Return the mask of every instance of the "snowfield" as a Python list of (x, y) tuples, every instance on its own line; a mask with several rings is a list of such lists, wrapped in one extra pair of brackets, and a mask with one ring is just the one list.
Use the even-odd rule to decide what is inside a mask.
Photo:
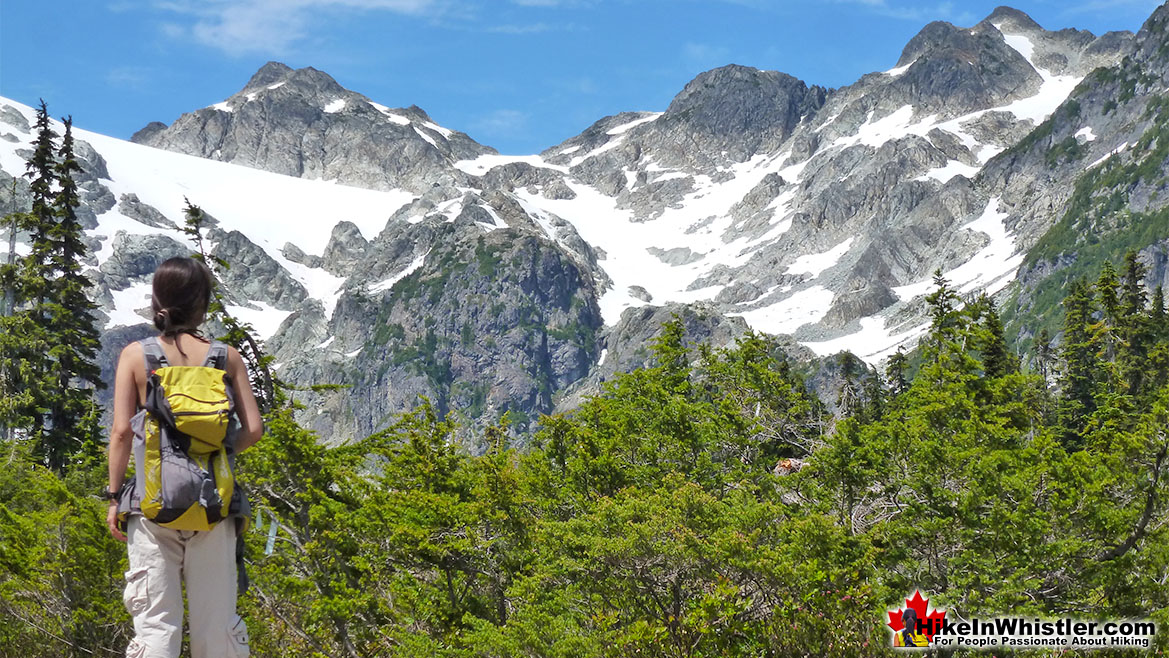
[[(482, 176), (499, 165), (520, 163), (560, 173), (575, 199), (548, 199), (538, 190), (520, 188), (511, 193), (540, 231), (573, 253), (572, 230), (603, 255), (599, 263), (609, 281), (598, 302), (606, 325), (616, 324), (624, 310), (642, 305), (714, 300), (728, 286), (703, 283), (747, 264), (760, 249), (777, 243), (791, 228), (806, 167), (855, 146), (871, 149), (912, 136), (926, 138), (935, 128), (953, 135), (974, 155), (921, 172), (916, 179), (941, 185), (958, 176), (972, 179), (1002, 147), (980, 142), (966, 126), (989, 112), (1004, 111), (1037, 125), (1064, 101), (1080, 78), (1054, 75), (1034, 64), (1035, 45), (1028, 36), (1003, 32), (1003, 40), (1029, 62), (1043, 81), (1036, 93), (1003, 106), (953, 118), (917, 114), (910, 104), (878, 115), (874, 111), (850, 134), (838, 134), (809, 158), (793, 163), (790, 150), (777, 155), (762, 155), (720, 169), (716, 184), (710, 175), (666, 168), (648, 158), (625, 170), (627, 186), (688, 178), (693, 186), (683, 199), (648, 220), (604, 193), (573, 178), (571, 167), (625, 145), (638, 128), (663, 116), (660, 112), (646, 113), (606, 130), (606, 141), (586, 152), (580, 145), (564, 148), (557, 154), (571, 157), (570, 166), (553, 165), (538, 155), (486, 155), (450, 164), (469, 175)], [(109, 179), (102, 181), (117, 198), (129, 193), (162, 212), (176, 228), (153, 228), (122, 214), (116, 207), (102, 214), (90, 235), (99, 241), (98, 262), (110, 259), (116, 235), (165, 235), (181, 242), (184, 198), (204, 208), (226, 230), (243, 232), (295, 278), (331, 315), (346, 280), (290, 261), (281, 252), (290, 243), (308, 254), (321, 254), (337, 222), (352, 221), (367, 240), (376, 237), (394, 212), (417, 198), (407, 191), (372, 191), (324, 181), (296, 178), (146, 147), (79, 129), (76, 137), (89, 143), (108, 161)], [(777, 274), (797, 278), (741, 304), (739, 314), (756, 330), (791, 334), (823, 320), (835, 298), (831, 270), (847, 258), (857, 241), (850, 237), (837, 244), (801, 244), (775, 264)], [(1023, 258), (994, 198), (980, 215), (968, 219), (963, 229), (983, 236), (986, 243), (973, 257), (945, 273), (957, 290), (997, 292), (1012, 281)], [(914, 341), (926, 328), (895, 321), (893, 308), (855, 323), (845, 336), (803, 343), (821, 355), (849, 348), (873, 364)], [(753, 222), (749, 236), (730, 211), (769, 174), (779, 174), (786, 186)], [(140, 281), (114, 292), (107, 328), (136, 323), (149, 292)], [(272, 336), (289, 313), (252, 300), (243, 300), (234, 310), (266, 338)], [(410, 126), (429, 143), (456, 133), (432, 122), (413, 120), (381, 104), (365, 100), (395, 125)], [(371, 293), (382, 293), (425, 264), (425, 253), (399, 271), (379, 273), (365, 289)], [(25, 170), (18, 150), (26, 148), (30, 137), (25, 131), (16, 143), (0, 140), (0, 165), (8, 172)], [(931, 291), (930, 279), (895, 287), (894, 294), (905, 303)], [(439, 202), (434, 211), (452, 221), (464, 208), (464, 197)], [(492, 221), (478, 223), (484, 233), (508, 227), (497, 212), (483, 205)], [(357, 96), (324, 101), (324, 113), (344, 112)], [(33, 112), (29, 107), (0, 99), (32, 122)], [(1086, 143), (1097, 138), (1086, 125), (1075, 136)], [(913, 62), (884, 72), (889, 79), (901, 76)], [(817, 123), (816, 133), (835, 122), (839, 114)], [(234, 111), (226, 100), (211, 107), (224, 112)], [(249, 103), (257, 91), (231, 102)], [(405, 219), (412, 224), (424, 220), (420, 214)]]

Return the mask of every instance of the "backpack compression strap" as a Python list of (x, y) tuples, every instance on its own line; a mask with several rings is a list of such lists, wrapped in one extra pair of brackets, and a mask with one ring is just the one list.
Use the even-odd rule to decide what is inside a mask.
[(169, 366), (169, 363), (158, 337), (152, 337), (139, 341), (144, 353), (146, 368), (146, 373), (148, 378), (157, 369)]
[[(170, 365), (158, 337), (151, 337), (140, 341), (145, 356), (146, 370), (148, 378), (156, 370)], [(211, 341), (209, 349), (203, 367), (210, 367), (226, 371), (228, 354), (227, 345), (219, 341)]]
[(206, 359), (204, 363), (205, 367), (212, 367), (221, 370), (226, 371), (228, 354), (227, 345), (221, 342), (212, 340), (210, 345)]

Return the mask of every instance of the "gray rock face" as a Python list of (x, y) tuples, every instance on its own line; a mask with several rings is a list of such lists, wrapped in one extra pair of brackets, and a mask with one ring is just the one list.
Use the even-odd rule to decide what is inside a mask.
[(124, 215), (151, 227), (177, 229), (177, 226), (159, 211), (151, 206), (140, 201), (136, 194), (122, 194), (117, 209)]
[[(1045, 30), (1019, 11), (1001, 8), (970, 29), (934, 22), (908, 43), (896, 68), (830, 92), (779, 73), (731, 65), (698, 75), (661, 113), (631, 112), (605, 118), (536, 159), (500, 164), (475, 177), (453, 165), (494, 151), (437, 125), (418, 107), (389, 109), (344, 88), (323, 72), (269, 63), (227, 101), (183, 116), (172, 125), (150, 124), (133, 137), (138, 143), (295, 176), (412, 194), (371, 241), (350, 222), (337, 223), (318, 256), (288, 244), (277, 254), (259, 246), (285, 243), (285, 237), (209, 231), (215, 254), (232, 262), (224, 282), (230, 302), (288, 313), (280, 330), (267, 342), (288, 382), (347, 385), (339, 391), (305, 394), (305, 421), (332, 442), (362, 436), (385, 425), (423, 396), (477, 425), (509, 413), (525, 428), (541, 413), (570, 409), (615, 372), (645, 365), (649, 342), (673, 312), (684, 318), (689, 339), (728, 344), (752, 322), (773, 322), (805, 342), (848, 336), (879, 319), (890, 332), (908, 331), (922, 322), (920, 298), (908, 292), (939, 268), (951, 273), (994, 244), (1024, 253), (1067, 213), (1075, 184), (1112, 152), (1121, 165), (1137, 162), (1136, 144), (1159, 120), (1149, 109), (1168, 90), (1164, 7), (1137, 34)], [(163, 258), (189, 251), (169, 236), (112, 236), (114, 256), (95, 264), (95, 298), (109, 307), (130, 285), (141, 284)], [(111, 208), (155, 231), (173, 230), (174, 223), (130, 193), (114, 199), (103, 158), (83, 145), (82, 217), (94, 240), (110, 234), (97, 225)], [(1080, 78), (1099, 65), (1113, 67), (1085, 78), (1072, 99), (1038, 128), (1012, 103), (1035, 96), (1053, 77)], [(585, 240), (612, 213), (640, 223), (621, 238), (648, 242), (607, 244), (612, 255)], [(628, 308), (613, 327), (602, 328), (600, 296), (611, 289), (656, 307)], [(1141, 180), (1125, 188), (1127, 210), (1146, 213), (1163, 207), (1155, 182)], [(1021, 286), (1040, 282), (1076, 261), (1073, 251), (1024, 266)], [(1142, 247), (1151, 282), (1167, 280), (1164, 241)], [(0, 124), (25, 135), (28, 122), (12, 107), (0, 107)], [(627, 262), (632, 252), (652, 275), (642, 278)], [(657, 285), (663, 271), (677, 278), (673, 290)], [(1023, 291), (1015, 299), (1021, 309), (1034, 301)], [(996, 207), (991, 222), (968, 225)], [(972, 280), (966, 293), (994, 282)], [(829, 398), (837, 375), (824, 376)]]
[(15, 128), (23, 133), (27, 133), (31, 130), (29, 123), (22, 113), (12, 106), (6, 104), (0, 107), (0, 122)]
[[(770, 152), (786, 141), (801, 121), (814, 115), (825, 103), (827, 92), (823, 87), (810, 87), (794, 77), (781, 73), (731, 65), (712, 70), (695, 78), (672, 101), (663, 115), (646, 128), (648, 140), (654, 134), (673, 137), (677, 145), (673, 148), (653, 150), (657, 160), (663, 166), (708, 163), (694, 161), (695, 153), (706, 155), (725, 150), (732, 161), (744, 161), (761, 150)], [(688, 138), (684, 142), (678, 139), (682, 134)]]
[(347, 221), (342, 221), (335, 226), (332, 232), (330, 240), (321, 259), (322, 268), (338, 276), (347, 276), (353, 273), (354, 269), (365, 259), (368, 243), (356, 225)]
[(211, 254), (232, 264), (231, 268), (221, 273), (221, 282), (237, 301), (248, 300), (263, 302), (279, 310), (294, 311), (308, 298), (307, 290), (267, 253), (238, 231), (227, 232), (213, 231), (209, 236), (215, 244)]
[[(1163, 183), (1138, 172), (1144, 169), (1164, 170), (1169, 164), (1159, 151), (1147, 147), (1163, 139), (1169, 116), (1164, 100), (1169, 86), (1169, 8), (1158, 7), (1133, 40), (1125, 57), (1114, 65), (1093, 71), (1049, 121), (987, 165), (982, 184), (1001, 196), (1010, 209), (1014, 230), (1036, 246), (1020, 268), (1018, 282), (1009, 299), (1010, 329), (1038, 320), (1059, 331), (1052, 319), (1060, 313), (1047, 299), (1037, 298), (1036, 291), (1065, 285), (1073, 266), (1084, 257), (1122, 263), (1125, 249), (1135, 248), (1151, 274), (1145, 279), (1150, 290), (1162, 280), (1156, 274), (1167, 253), (1165, 241), (1146, 237), (1143, 243), (1136, 235), (1157, 236), (1142, 223), (1157, 221), (1169, 203), (1163, 196)], [(1133, 237), (1111, 251), (1106, 248), (1119, 232)]]
[[(434, 237), (423, 264), (386, 288), (355, 286), (344, 292), (328, 325), (329, 342), (323, 348), (291, 357), (280, 372), (291, 380), (352, 385), (342, 395), (324, 394), (324, 408), (337, 408), (340, 423), (317, 417), (318, 429), (335, 436), (353, 432), (358, 437), (385, 426), (391, 415), (414, 405), (421, 394), (431, 400), (442, 413), (452, 409), (472, 423), (488, 421), (509, 412), (520, 426), (553, 409), (553, 394), (585, 375), (597, 356), (595, 334), (601, 323), (591, 282), (579, 264), (546, 239), (524, 230), (500, 229), (485, 233), (476, 226), (456, 222), (433, 225)], [(374, 249), (399, 247), (404, 241), (385, 238), (372, 245)]]
[(221, 104), (181, 116), (173, 125), (162, 129), (153, 124), (135, 134), (134, 141), (156, 147), (300, 177), (330, 180), (375, 189), (405, 189), (421, 192), (436, 181), (465, 181), (466, 176), (451, 166), (452, 162), (495, 151), (480, 145), (465, 135), (439, 127), (419, 108), (390, 109), (377, 106), (363, 96), (344, 89), (326, 74), (311, 68), (293, 70), (279, 63), (269, 63), (238, 93)]
[(131, 235), (120, 232), (113, 237), (112, 255), (100, 265), (95, 281), (99, 286), (111, 291), (124, 289), (135, 283), (148, 282), (157, 268), (165, 260), (174, 257), (189, 256), (190, 248), (169, 237), (161, 235)]

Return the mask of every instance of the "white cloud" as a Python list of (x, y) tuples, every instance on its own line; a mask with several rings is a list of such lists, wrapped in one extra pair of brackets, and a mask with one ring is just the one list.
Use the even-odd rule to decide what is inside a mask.
[(138, 90), (145, 89), (151, 77), (151, 71), (145, 67), (137, 66), (120, 66), (107, 71), (105, 77), (107, 84), (113, 87)]
[(535, 24), (515, 24), (499, 25), (486, 28), (486, 32), (515, 35), (534, 34), (546, 32), (557, 29), (556, 27), (545, 23), (537, 23)]
[(875, 14), (901, 20), (917, 22), (925, 22), (943, 20), (959, 25), (969, 25), (978, 21), (980, 17), (969, 11), (961, 8), (957, 3), (950, 1), (927, 4), (912, 2), (891, 2), (887, 0), (830, 0), (835, 3), (858, 5)]
[(287, 54), (296, 43), (309, 36), (310, 30), (325, 12), (342, 10), (387, 12), (422, 18), (436, 18), (455, 8), (460, 0), (151, 0), (151, 6), (155, 9), (175, 14), (187, 21), (163, 23), (163, 33), (169, 37), (184, 35), (233, 55), (252, 53), (275, 55)]
[(687, 42), (683, 48), (683, 53), (686, 58), (697, 63), (705, 65), (719, 65), (726, 64), (730, 57), (730, 49), (725, 47), (702, 43)]
[(526, 131), (530, 115), (526, 112), (510, 109), (499, 109), (477, 119), (474, 123), (476, 131), (490, 137), (512, 137), (521, 135)]

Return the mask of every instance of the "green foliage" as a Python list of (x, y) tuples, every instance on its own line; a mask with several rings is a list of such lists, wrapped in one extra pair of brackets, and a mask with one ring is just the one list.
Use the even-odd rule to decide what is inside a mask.
[[(110, 539), (105, 524), (106, 504), (90, 494), (105, 477), (103, 461), (73, 468), (68, 481), (43, 466), (21, 443), (3, 443), (5, 465), (0, 471), (0, 655), (70, 656), (119, 655), (129, 640), (129, 627), (121, 597), (126, 560), (124, 547)], [(86, 478), (77, 473), (82, 470), (89, 472)]]
[(206, 264), (213, 274), (212, 300), (206, 315), (224, 327), (224, 335), (217, 337), (238, 351), (247, 367), (252, 387), (261, 412), (268, 412), (277, 404), (277, 391), (278, 383), (272, 374), (270, 367), (273, 357), (264, 354), (263, 347), (255, 337), (255, 331), (250, 324), (240, 321), (229, 313), (219, 284), (220, 272), (230, 269), (230, 264), (221, 258), (208, 254), (203, 241), (202, 232), (206, 217), (201, 208), (184, 199), (186, 206), (184, 211), (185, 219), (183, 230), (192, 242), (195, 249), (192, 257)]
[[(1095, 276), (1107, 262), (1118, 263), (1128, 251), (1139, 251), (1149, 245), (1169, 238), (1169, 208), (1152, 209), (1144, 212), (1133, 212), (1129, 203), (1134, 194), (1159, 190), (1165, 186), (1165, 164), (1169, 159), (1169, 102), (1158, 98), (1147, 102), (1144, 118), (1151, 120), (1151, 125), (1125, 157), (1117, 155), (1088, 170), (1077, 179), (1065, 213), (1040, 239), (1027, 255), (1023, 266), (1036, 266), (1042, 263), (1058, 264), (1056, 271), (1028, 291), (1031, 301), (1020, 317), (1012, 307), (1006, 324), (1017, 329), (1025, 323), (1034, 332), (1042, 328), (1053, 332), (1058, 329), (1058, 308), (1072, 281)], [(1108, 78), (1123, 74), (1122, 69), (1100, 69), (1092, 76)], [(1137, 83), (1137, 77), (1125, 77), (1125, 89)], [(1055, 154), (1058, 158), (1068, 157), (1070, 150)]]
[(90, 281), (81, 271), (87, 252), (76, 210), (80, 203), (74, 175), (81, 170), (75, 156), (71, 119), (64, 119), (65, 132), (59, 147), (43, 101), (37, 113), (35, 146), (27, 165), (32, 202), (29, 212), (11, 214), (7, 219), (10, 227), (28, 233), (31, 253), (0, 269), (0, 278), (4, 285), (4, 314), (0, 316), (0, 424), (6, 436), (22, 435), (34, 441), (34, 452), (44, 465), (61, 472), (72, 466), (85, 445), (96, 445), (100, 433), (95, 421), (93, 391), (102, 384), (94, 359), (100, 344), (94, 314), (97, 305), (89, 298)]
[[(995, 307), (985, 298), (962, 301), (939, 275), (919, 372), (910, 379), (904, 354), (890, 368), (892, 394), (869, 368), (848, 354), (837, 361), (853, 397), (840, 420), (830, 418), (772, 338), (751, 333), (721, 350), (691, 343), (677, 317), (663, 326), (648, 368), (618, 375), (571, 414), (543, 417), (522, 450), (509, 444), (513, 415), (483, 431), (478, 456), (459, 446), (455, 417), (426, 399), (386, 430), (350, 445), (329, 448), (296, 421), (296, 410), (282, 396), (266, 415), (266, 437), (238, 461), (261, 527), (246, 532), (251, 588), (242, 601), (255, 655), (506, 657), (891, 656), (885, 612), (917, 587), (964, 617), (1006, 613), (1053, 617), (1146, 618), (1168, 623), (1169, 525), (1169, 385), (1159, 363), (1169, 364), (1163, 295), (1150, 307), (1134, 283), (1143, 273), (1132, 258), (1120, 272), (1077, 283), (1068, 301), (1061, 351), (1038, 360), (1060, 376), (1053, 392), (1046, 377), (1021, 371), (1008, 351)], [(101, 476), (93, 462), (60, 479), (10, 443), (9, 469), (0, 469), (0, 611), (21, 623), (0, 623), (0, 655), (45, 645), (47, 656), (119, 651), (128, 631), (117, 597), (123, 552), (102, 533), (98, 502), (75, 495)], [(410, 348), (420, 357), (441, 351), (433, 331)], [(1115, 290), (1114, 316), (1099, 307), (1099, 291)], [(454, 394), (476, 405), (486, 393), (455, 388)], [(1134, 381), (1135, 354), (1148, 355)], [(272, 551), (265, 550), (272, 523), (277, 529)]]

